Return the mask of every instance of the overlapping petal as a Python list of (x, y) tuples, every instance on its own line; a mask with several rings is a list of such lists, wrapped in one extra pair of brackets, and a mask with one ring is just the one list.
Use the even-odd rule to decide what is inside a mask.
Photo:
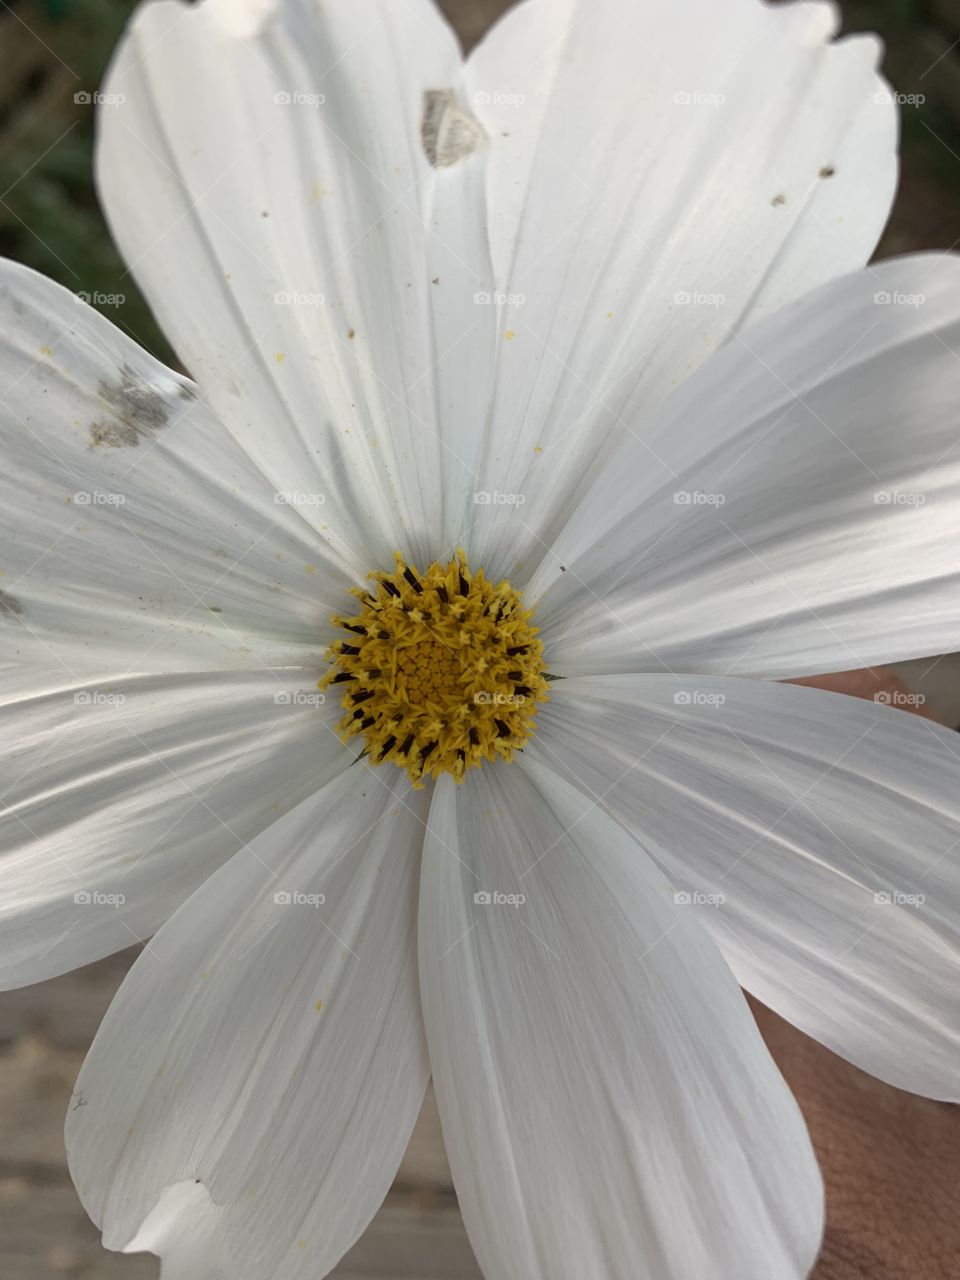
[(161, 930), (135, 964), (106, 1016), (77, 1083), (66, 1132), (72, 1176), (85, 1206), (111, 1248), (154, 1251), (164, 1257), (164, 1280), (278, 1280), (325, 1275), (361, 1232), (387, 1192), (423, 1100), (429, 1072), (420, 1015), (416, 957), (416, 912), (426, 801), (394, 775), (395, 788), (362, 766), (332, 783), (282, 818), (204, 884)]
[(685, 908), (708, 928), (743, 986), (802, 1030), (868, 1072), (896, 1086), (945, 1100), (960, 1101), (960, 808), (957, 791), (960, 749), (953, 731), (895, 708), (825, 691), (769, 682), (659, 674), (571, 679), (556, 683), (531, 754), (588, 791), (648, 849), (671, 879)]
[(420, 917), (420, 976), (429, 1049), (444, 1137), (468, 1233), (485, 1275), (498, 1280), (627, 1280), (643, 1268), (663, 1279), (707, 1275), (742, 1280), (801, 1280), (819, 1248), (822, 1206), (819, 1176), (802, 1118), (762, 1041), (736, 982), (694, 917), (675, 906), (666, 880), (638, 845), (586, 795), (550, 771), (525, 761), (506, 769), (472, 771), (458, 789), (448, 777), (437, 783), (424, 854)]

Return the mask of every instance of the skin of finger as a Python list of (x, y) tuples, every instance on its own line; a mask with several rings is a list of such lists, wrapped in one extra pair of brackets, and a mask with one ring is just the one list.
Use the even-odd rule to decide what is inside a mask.
[(823, 1250), (811, 1280), (956, 1280), (960, 1274), (960, 1215), (956, 1209), (960, 1179), (960, 1106), (936, 1102), (885, 1085), (833, 1054), (754, 999), (749, 1000), (763, 1037), (803, 1111), (825, 1180), (827, 1200), (827, 1226)]
[[(804, 1113), (826, 1184), (827, 1222), (823, 1251), (810, 1280), (958, 1280), (960, 1276), (960, 1106), (932, 1101), (881, 1083), (812, 1040), (752, 997), (748, 997), (762, 1035)], [(899, 696), (910, 692), (890, 671), (841, 672), (796, 682), (894, 705), (928, 716), (925, 708), (907, 703)]]

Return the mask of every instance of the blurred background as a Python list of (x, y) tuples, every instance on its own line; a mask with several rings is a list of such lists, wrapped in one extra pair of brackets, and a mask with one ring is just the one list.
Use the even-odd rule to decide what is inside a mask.
[[(99, 86), (110, 52), (134, 6), (126, 0), (0, 0), (0, 253), (28, 264), (80, 293), (123, 296), (122, 303), (103, 307), (107, 315), (156, 356), (171, 363), (173, 357), (109, 240), (91, 184), (91, 155), (94, 109), (88, 99)], [(104, 1252), (72, 1189), (63, 1158), (62, 1123), (76, 1074), (102, 1015), (136, 953), (135, 949), (88, 968), (32, 988), (0, 995), (0, 1280), (155, 1280), (159, 1264), (149, 1255), (130, 1257)], [(960, 246), (960, 0), (852, 0), (842, 5), (845, 31), (877, 30), (886, 42), (885, 75), (902, 96), (902, 183), (892, 219), (876, 256)], [(479, 1276), (460, 1222), (430, 1098), (392, 1192), (372, 1227), (334, 1273), (338, 1280), (465, 1280)], [(960, 725), (960, 656), (952, 655), (897, 668), (904, 682), (927, 697), (927, 709), (951, 725)], [(510, 0), (439, 0), (467, 47), (472, 46)]]

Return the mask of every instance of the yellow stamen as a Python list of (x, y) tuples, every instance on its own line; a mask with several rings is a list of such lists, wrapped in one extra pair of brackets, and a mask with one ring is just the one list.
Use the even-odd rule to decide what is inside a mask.
[(389, 761), (406, 770), (417, 788), (424, 777), (450, 772), (459, 783), (468, 768), (500, 758), (508, 762), (533, 734), (537, 705), (548, 698), (541, 643), (519, 593), (505, 580), (494, 586), (480, 569), (473, 575), (461, 550), (445, 565), (435, 562), (422, 574), (395, 552), (395, 572), (370, 574), (373, 590), (353, 589), (362, 606), (357, 616), (331, 620), (346, 631), (347, 638), (332, 645), (326, 654), (333, 665), (320, 682), (321, 687), (342, 683), (344, 716), (337, 729), (345, 742), (358, 733), (365, 739), (364, 754), (372, 765)]

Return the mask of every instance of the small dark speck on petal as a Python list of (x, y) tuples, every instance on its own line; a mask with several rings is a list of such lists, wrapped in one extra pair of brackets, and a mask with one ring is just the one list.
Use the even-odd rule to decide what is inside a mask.
[(835, 175), (836, 171), (835, 167), (831, 165), (826, 165), (820, 169), (818, 176), (822, 179), (826, 179)]
[(771, 205), (775, 207), (784, 205), (786, 202), (786, 196), (780, 192), (772, 198)]

